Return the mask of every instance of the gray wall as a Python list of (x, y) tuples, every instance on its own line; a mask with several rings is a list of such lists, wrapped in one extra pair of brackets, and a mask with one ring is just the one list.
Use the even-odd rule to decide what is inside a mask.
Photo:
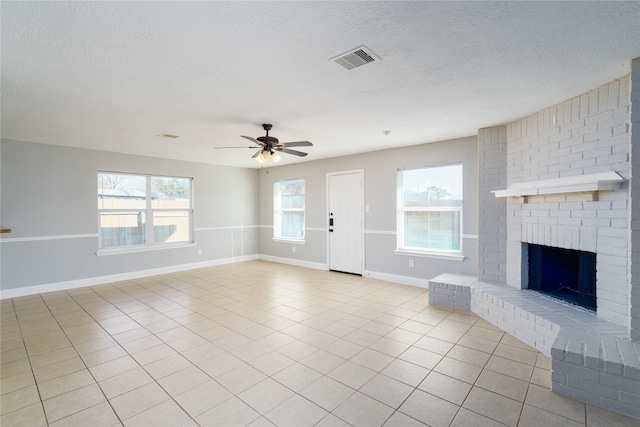
[[(256, 170), (216, 166), (204, 164), (7, 140), (1, 141), (1, 222), (13, 232), (2, 236), (0, 288), (4, 291), (31, 286), (70, 282), (136, 272), (227, 260), (232, 257), (265, 255), (288, 262), (306, 264), (322, 268), (327, 266), (326, 177), (327, 172), (363, 169), (365, 174), (365, 203), (371, 208), (365, 215), (365, 268), (368, 272), (426, 280), (444, 272), (476, 274), (478, 198), (477, 177), (477, 142), (475, 137)], [(194, 177), (195, 215), (194, 221), (196, 246), (104, 256), (96, 256), (98, 238), (96, 174), (98, 170), (135, 173)], [(462, 162), (464, 176), (463, 247), (464, 261), (453, 261), (422, 257), (396, 255), (395, 214), (397, 169), (452, 163)], [(279, 179), (306, 178), (306, 245), (295, 245), (273, 241), (273, 183)], [(415, 260), (415, 268), (409, 268), (409, 259)]]
[[(292, 262), (327, 265), (327, 238), (326, 173), (360, 169), (364, 169), (365, 205), (369, 205), (369, 212), (365, 213), (365, 270), (370, 272), (424, 279), (429, 279), (444, 272), (476, 275), (477, 262), (478, 174), (477, 137), (469, 137), (460, 139), (308, 162), (293, 165), (265, 168), (259, 171), (259, 192), (260, 254), (275, 257), (287, 258)], [(463, 162), (464, 188), (463, 232), (466, 237), (463, 241), (464, 261), (454, 261), (423, 257), (396, 255), (396, 197), (397, 169), (402, 168), (411, 168), (452, 163)], [(296, 245), (294, 253), (292, 243), (273, 242), (273, 183), (281, 179), (306, 179), (306, 245)], [(415, 268), (409, 268), (409, 259), (415, 260)]]
[[(4, 234), (1, 246), (1, 290), (62, 282), (198, 263), (203, 263), (245, 255), (258, 255), (257, 206), (257, 170), (216, 166), (196, 163), (7, 140), (1, 140), (1, 221), (4, 226), (12, 229), (12, 234)], [(194, 177), (194, 222), (196, 246), (104, 256), (94, 255), (98, 248), (97, 191), (97, 174), (98, 170), (134, 173)], [(52, 236), (64, 236), (64, 238), (45, 239)], [(240, 225), (250, 226), (241, 230)]]

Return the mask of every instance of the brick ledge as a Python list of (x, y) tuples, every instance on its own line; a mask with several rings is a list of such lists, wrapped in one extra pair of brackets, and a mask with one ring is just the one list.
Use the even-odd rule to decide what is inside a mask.
[(429, 281), (429, 303), (460, 309), (469, 310), (550, 357), (552, 361), (552, 391), (640, 419), (640, 341), (630, 341), (627, 328), (599, 318), (592, 312), (535, 292), (480, 282), (475, 277), (450, 274), (442, 274)]

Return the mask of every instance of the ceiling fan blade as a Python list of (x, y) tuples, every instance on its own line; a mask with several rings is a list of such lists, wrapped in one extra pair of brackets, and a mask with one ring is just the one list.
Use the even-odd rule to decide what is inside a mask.
[(266, 144), (252, 137), (246, 136), (241, 135), (241, 137), (242, 137), (251, 141), (259, 145), (264, 147)]
[(309, 146), (313, 146), (312, 142), (306, 141), (295, 141), (293, 142), (288, 142), (276, 144), (279, 146), (286, 147), (296, 147)]
[(229, 149), (242, 148), (246, 148), (255, 149), (255, 146), (228, 146), (224, 147), (212, 147), (215, 149)]
[(256, 158), (261, 154), (263, 150), (259, 150), (250, 158)]
[(277, 147), (275, 149), (276, 151), (294, 155), (301, 157), (303, 157), (307, 155), (307, 153), (302, 152), (285, 148)]

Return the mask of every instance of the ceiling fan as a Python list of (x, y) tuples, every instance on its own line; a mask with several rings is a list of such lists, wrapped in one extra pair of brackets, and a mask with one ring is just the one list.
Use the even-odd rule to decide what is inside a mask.
[[(291, 147), (314, 146), (310, 141), (298, 141), (281, 143), (277, 138), (269, 135), (269, 131), (273, 128), (271, 124), (263, 124), (262, 126), (267, 135), (256, 138), (242, 135), (240, 136), (253, 142), (259, 146), (259, 150), (251, 157), (260, 163), (264, 163), (273, 160), (276, 164), (281, 158), (278, 153), (282, 153), (291, 154), (296, 156), (303, 157), (307, 155), (307, 153), (291, 149), (287, 147)], [(213, 147), (217, 149), (240, 148), (250, 148), (255, 149), (255, 146), (249, 146), (247, 147)]]

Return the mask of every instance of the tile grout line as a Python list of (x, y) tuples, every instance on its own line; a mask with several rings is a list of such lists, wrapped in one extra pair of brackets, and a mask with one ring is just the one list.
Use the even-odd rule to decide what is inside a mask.
[[(358, 393), (391, 410), (382, 424), (387, 423), (398, 413), (421, 422), (425, 422), (399, 410), (418, 391), (432, 394), (419, 386), (434, 372), (457, 381), (461, 380), (434, 370), (446, 359), (478, 367), (479, 371), (459, 405), (437, 394), (432, 395), (457, 406), (451, 422), (456, 420), (474, 388), (489, 392), (519, 403), (518, 421), (525, 413), (525, 406), (533, 384), (545, 389), (531, 380), (549, 370), (538, 366), (542, 356), (537, 352), (527, 381), (488, 367), (493, 357), (504, 358), (515, 363), (523, 363), (519, 350), (530, 351), (511, 343), (506, 332), (487, 327), (502, 334), (489, 353), (473, 347), (474, 340), (462, 341), (466, 337), (486, 341), (487, 339), (469, 333), (476, 328), (484, 328), (479, 317), (470, 324), (460, 317), (460, 310), (447, 310), (446, 315), (437, 305), (437, 324), (422, 323), (430, 317), (424, 314), (431, 305), (427, 304), (420, 307), (420, 301), (426, 292), (406, 293), (412, 287), (390, 285), (389, 289), (375, 281), (373, 289), (368, 289), (364, 282), (349, 281), (341, 282), (325, 279), (332, 276), (314, 274), (306, 287), (306, 279), (299, 269), (289, 269), (296, 274), (288, 276), (282, 284), (275, 279), (275, 274), (263, 283), (251, 283), (249, 271), (237, 276), (238, 269), (204, 269), (198, 274), (175, 274), (158, 276), (153, 281), (137, 280), (101, 285), (82, 294), (66, 293), (66, 298), (48, 298), (38, 295), (38, 300), (55, 320), (58, 327), (108, 403), (110, 409), (120, 423), (124, 423), (84, 359), (86, 355), (101, 352), (99, 345), (81, 357), (77, 345), (71, 341), (67, 329), (87, 324), (98, 325), (115, 344), (109, 348), (119, 348), (123, 355), (97, 365), (110, 362), (126, 355), (134, 361), (136, 367), (124, 373), (140, 368), (168, 398), (129, 417), (135, 417), (170, 401), (193, 422), (197, 422), (176, 399), (178, 393), (170, 393), (169, 383), (163, 379), (193, 367), (206, 378), (229, 392), (231, 397), (205, 410), (199, 416), (234, 398), (251, 407), (258, 415), (254, 422), (295, 395), (327, 411), (317, 423), (331, 415), (349, 424), (334, 411)], [(214, 377), (184, 353), (199, 346), (212, 345), (218, 348), (205, 361), (223, 354), (238, 358), (243, 366), (254, 367), (253, 360), (271, 354), (287, 357), (284, 347), (294, 343), (299, 343), (293, 362), (316, 372), (320, 376), (296, 391), (273, 377), (291, 366), (279, 367), (277, 371), (268, 373), (258, 369), (266, 377), (236, 394), (216, 379), (237, 368), (229, 368)], [(240, 394), (270, 378), (293, 394), (289, 397), (263, 413), (241, 398)], [(301, 391), (323, 378), (332, 379), (353, 391), (331, 410), (325, 409), (309, 397), (302, 396)], [(362, 389), (378, 376), (383, 376), (411, 387), (407, 395), (397, 404), (387, 399), (371, 396)], [(485, 371), (527, 383), (522, 400), (480, 386), (479, 381)], [(157, 345), (163, 345), (174, 353), (143, 365), (134, 355), (153, 347), (134, 351), (134, 347), (125, 345), (148, 336), (158, 340)], [(37, 325), (37, 304), (26, 303), (16, 310), (16, 299), (11, 302), (26, 355), (45, 419), (48, 423), (40, 386), (36, 379), (31, 357), (22, 334), (24, 325), (18, 321), (18, 312), (36, 316), (33, 328)], [(344, 354), (327, 353), (342, 359), (338, 365), (327, 364), (317, 365), (322, 359), (302, 361), (327, 349), (327, 340), (358, 346), (358, 351), (344, 358)], [(336, 379), (328, 375), (348, 361), (372, 372), (373, 376), (354, 389), (347, 378)], [(382, 372), (395, 362), (400, 362), (426, 370), (423, 376), (414, 386)], [(166, 359), (178, 355), (188, 362), (187, 366), (167, 374), (163, 372), (153, 376), (146, 366)], [(67, 298), (80, 308), (91, 322), (75, 324), (75, 316), (63, 317)], [(414, 358), (421, 353), (409, 354), (413, 349), (437, 354), (437, 362), (429, 369)], [(159, 321), (141, 323), (146, 310), (163, 315), (175, 323), (154, 327)], [(442, 353), (432, 351), (425, 340), (423, 346), (416, 346), (423, 336), (452, 345)], [(266, 345), (262, 338), (281, 333), (292, 340), (284, 345), (271, 341), (272, 345)], [(384, 366), (365, 358), (353, 359), (368, 350), (383, 355)], [(466, 361), (474, 352), (480, 352), (488, 356), (481, 366)], [(269, 351), (254, 358), (251, 347), (240, 350), (243, 346), (257, 343)], [(403, 349), (398, 352), (374, 345), (384, 338), (391, 346), (395, 342)], [(227, 340), (223, 348), (217, 344), (227, 336), (243, 337), (247, 342), (239, 344)], [(231, 334), (217, 337), (206, 332), (219, 327), (226, 328)], [(233, 328), (233, 315), (245, 320), (249, 326)], [(204, 327), (191, 329), (191, 325), (200, 322), (212, 322), (213, 328)], [(192, 345), (186, 337), (197, 337), (203, 340), (200, 344)], [(454, 342), (444, 339), (445, 332), (458, 335)], [(574, 420), (553, 412), (547, 412), (558, 419)], [(138, 338), (133, 338), (137, 329), (149, 334)], [(61, 418), (61, 420), (96, 406), (102, 402)], [(270, 331), (253, 329), (263, 323)], [(468, 326), (464, 332), (458, 332), (457, 324)], [(112, 309), (99, 309), (98, 300)], [(124, 329), (129, 321), (136, 325), (133, 329)], [(336, 325), (331, 333), (324, 331), (329, 325)], [(587, 409), (583, 408), (585, 426), (588, 419)], [(314, 349), (309, 353), (300, 350), (306, 346)], [(208, 307), (215, 307), (213, 313), (207, 316)], [(430, 327), (422, 333), (420, 324)], [(426, 334), (435, 330), (441, 331), (431, 336)], [(285, 327), (276, 326), (275, 318)], [(205, 281), (213, 275), (219, 279)], [(327, 334), (326, 340), (322, 335), (312, 336), (319, 333)], [(467, 408), (471, 412), (494, 419)], [(215, 305), (216, 298), (224, 303)], [(262, 289), (272, 288), (271, 294)], [(290, 309), (279, 312), (278, 307)], [(295, 326), (300, 329), (283, 330)], [(534, 407), (547, 413), (545, 408)], [(256, 354), (263, 351), (255, 347)], [(196, 385), (181, 393), (195, 389)], [(197, 320), (196, 314), (205, 318)], [(498, 350), (506, 348), (507, 354)], [(123, 373), (108, 376), (112, 378)], [(345, 329), (335, 329), (339, 325)]]

